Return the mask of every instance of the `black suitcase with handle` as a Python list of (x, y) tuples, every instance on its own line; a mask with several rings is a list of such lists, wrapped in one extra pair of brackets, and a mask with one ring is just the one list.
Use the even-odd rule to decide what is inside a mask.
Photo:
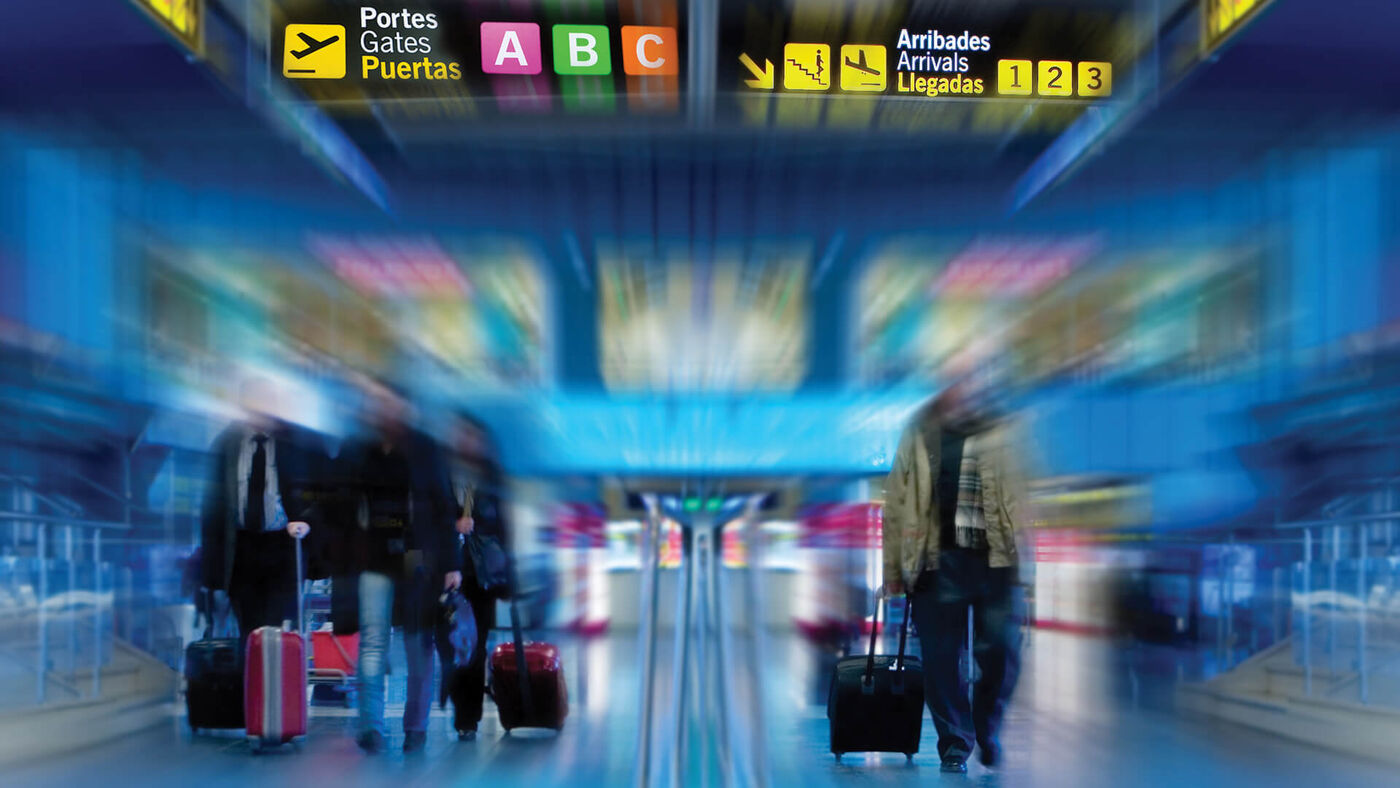
[(831, 679), (828, 701), (831, 751), (839, 762), (843, 754), (857, 752), (880, 752), (903, 753), (910, 760), (919, 749), (924, 709), (924, 679), (920, 659), (905, 654), (911, 604), (906, 597), (903, 625), (900, 630), (898, 654), (892, 656), (875, 654), (878, 633), (879, 603), (873, 620), (868, 654), (847, 657), (838, 661)]
[(192, 731), (244, 728), (244, 654), (240, 637), (214, 638), (215, 618), (211, 596), (206, 592), (204, 612), (206, 627), (203, 639), (191, 643), (186, 647), (184, 669), (186, 684), (185, 692), (188, 724)]
[(244, 727), (244, 695), (243, 658), (240, 639), (204, 639), (192, 643), (186, 648), (185, 660), (187, 719), (191, 730), (240, 729)]

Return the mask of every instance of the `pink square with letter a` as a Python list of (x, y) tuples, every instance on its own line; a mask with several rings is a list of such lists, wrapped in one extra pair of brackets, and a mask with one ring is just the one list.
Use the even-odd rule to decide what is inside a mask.
[(492, 74), (534, 75), (542, 72), (542, 54), (539, 25), (534, 23), (514, 23), (482, 22), (481, 27), (481, 60), (483, 73)]

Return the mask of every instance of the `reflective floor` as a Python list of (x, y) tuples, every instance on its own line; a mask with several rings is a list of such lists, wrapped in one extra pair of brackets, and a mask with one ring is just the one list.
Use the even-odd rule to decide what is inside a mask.
[[(820, 659), (792, 637), (769, 641), (778, 659), (767, 676), (769, 784), (814, 786), (952, 784), (1066, 786), (1103, 785), (1375, 785), (1393, 783), (1397, 774), (1387, 766), (1370, 764), (1229, 725), (1175, 715), (1170, 708), (1174, 654), (1122, 653), (1103, 640), (1055, 633), (1036, 633), (1027, 645), (1025, 675), (1005, 733), (1008, 762), (993, 775), (974, 764), (967, 777), (939, 775), (931, 724), (925, 723), (922, 751), (911, 766), (902, 756), (848, 756), (838, 765), (827, 751)], [(575, 657), (568, 665), (573, 704), (568, 724), (560, 734), (517, 733), (506, 738), (489, 712), (478, 741), (460, 744), (450, 735), (448, 715), (435, 711), (427, 752), (406, 757), (397, 751), (371, 759), (360, 754), (351, 741), (351, 711), (317, 706), (309, 738), (297, 748), (255, 756), (238, 737), (190, 737), (174, 708), (170, 725), (54, 762), (32, 764), (5, 775), (5, 786), (96, 785), (139, 773), (141, 786), (233, 785), (510, 786), (634, 784), (638, 741), (635, 638), (616, 635), (567, 648)], [(688, 784), (716, 784), (713, 778), (690, 777)]]

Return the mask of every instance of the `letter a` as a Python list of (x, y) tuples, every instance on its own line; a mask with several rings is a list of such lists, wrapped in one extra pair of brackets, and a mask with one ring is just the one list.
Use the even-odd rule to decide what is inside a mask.
[(515, 60), (521, 68), (528, 68), (529, 66), (516, 30), (507, 30), (504, 35), (495, 62), (496, 67), (502, 66), (507, 58)]

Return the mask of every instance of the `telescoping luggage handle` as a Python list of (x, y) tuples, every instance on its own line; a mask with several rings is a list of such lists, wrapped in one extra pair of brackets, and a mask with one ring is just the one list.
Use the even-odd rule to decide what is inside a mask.
[(510, 586), (510, 598), (509, 609), (511, 617), (513, 643), (524, 717), (528, 720), (533, 718), (533, 709), (532, 696), (528, 673), (528, 662), (525, 654), (523, 633), (518, 610), (517, 599), (520, 586), (513, 556), (509, 556), (507, 561)]
[[(906, 649), (907, 634), (912, 604), (911, 598), (906, 594), (903, 621), (900, 630), (899, 646), (896, 659), (895, 674), (892, 689), (895, 693), (902, 693), (904, 688), (904, 661)], [(880, 604), (877, 600), (871, 628), (871, 633), (865, 673), (862, 679), (862, 693), (867, 694), (874, 694), (874, 673)]]

